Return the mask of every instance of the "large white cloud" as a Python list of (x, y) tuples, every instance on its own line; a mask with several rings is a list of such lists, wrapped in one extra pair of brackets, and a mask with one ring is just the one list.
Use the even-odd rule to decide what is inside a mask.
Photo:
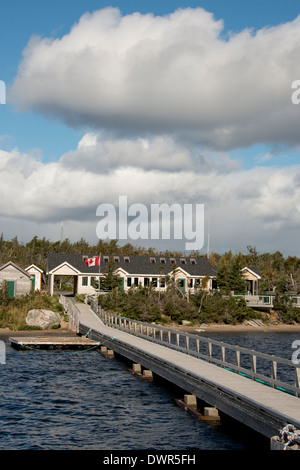
[[(128, 196), (128, 204), (177, 203), (205, 204), (205, 221), (210, 220), (212, 249), (221, 252), (227, 250), (245, 250), (246, 245), (256, 245), (259, 251), (281, 251), (285, 254), (299, 252), (297, 231), (300, 227), (300, 164), (284, 168), (277, 168), (270, 165), (273, 152), (285, 145), (300, 147), (299, 108), (291, 103), (292, 82), (300, 77), (299, 59), (300, 17), (289, 23), (255, 32), (245, 31), (225, 35), (222, 21), (216, 21), (212, 15), (201, 8), (180, 10), (165, 16), (134, 14), (122, 16), (118, 9), (108, 8), (84, 15), (68, 34), (60, 38), (32, 38), (27, 46), (14, 83), (7, 96), (21, 111), (33, 110), (64, 121), (67, 125), (87, 129), (76, 149), (61, 155), (56, 162), (45, 163), (34, 154), (25, 154), (17, 149), (10, 151), (0, 150), (0, 224), (12, 233), (22, 223), (22, 234), (58, 235), (63, 221), (67, 237), (77, 239), (86, 234), (89, 239), (96, 236), (96, 210), (99, 204), (110, 203), (117, 207), (120, 195)], [(227, 153), (229, 149), (251, 146), (260, 142), (271, 143), (271, 148), (260, 160), (259, 167), (245, 169)], [(150, 239), (148, 245), (157, 246)]]
[(239, 167), (238, 163), (230, 159), (226, 153), (202, 151), (196, 146), (188, 146), (173, 138), (167, 135), (133, 139), (125, 138), (119, 139), (115, 137), (108, 136), (103, 133), (86, 133), (79, 142), (76, 150), (67, 153), (61, 157), (61, 163), (67, 168), (74, 168), (88, 170), (94, 173), (105, 173), (117, 168), (131, 168), (138, 167), (147, 170), (155, 170), (171, 172), (186, 170), (200, 171), (206, 173), (216, 168), (218, 172), (223, 171), (227, 172)]
[[(197, 166), (186, 165), (186, 158), (195, 159), (192, 150), (182, 147), (178, 155), (183, 155), (181, 163), (167, 169), (163, 164), (161, 169), (157, 162), (173, 151), (176, 143), (169, 138), (161, 141), (155, 138), (142, 145), (151, 153), (154, 163), (153, 168), (133, 160), (130, 167), (125, 164), (127, 154), (117, 167), (112, 163), (108, 172), (106, 166), (100, 166), (104, 154), (107, 163), (111, 154), (113, 163), (116, 158), (116, 150), (111, 140), (102, 136), (88, 134), (81, 139), (76, 151), (62, 156), (58, 162), (44, 163), (32, 155), (23, 154), (17, 150), (0, 151), (0, 221), (6, 235), (8, 230), (14, 231), (17, 226), (22, 227), (22, 236), (27, 233), (36, 234), (39, 226), (41, 236), (59, 235), (61, 222), (65, 223), (65, 235), (72, 239), (79, 239), (84, 234), (89, 234), (89, 238), (96, 238), (96, 208), (103, 203), (114, 204), (117, 209), (120, 196), (128, 196), (128, 205), (139, 203), (149, 206), (154, 203), (205, 204), (205, 221), (211, 220), (211, 247), (216, 251), (245, 249), (247, 245), (257, 245), (258, 250), (270, 251), (279, 249), (284, 253), (297, 251), (298, 239), (296, 230), (300, 229), (300, 165), (282, 169), (270, 167), (260, 167), (244, 170), (223, 153), (214, 155), (214, 163), (211, 157), (208, 165), (205, 154)], [(138, 138), (130, 143), (133, 153), (142, 147)], [(148, 245), (158, 246), (159, 242), (149, 240)], [(99, 156), (99, 144), (106, 150)], [(122, 146), (122, 141), (115, 141), (117, 149)], [(89, 152), (89, 159), (81, 157)], [(184, 244), (177, 246), (184, 251)], [(130, 144), (124, 140), (124, 147)]]
[(61, 38), (33, 38), (27, 46), (14, 84), (9, 95), (21, 110), (33, 109), (48, 115), (59, 117), (69, 125), (88, 125), (95, 129), (109, 129), (130, 133), (154, 132), (163, 134), (174, 133), (218, 149), (225, 149), (251, 145), (258, 142), (284, 142), (291, 145), (299, 143), (299, 109), (291, 103), (291, 83), (300, 76), (299, 61), (300, 17), (289, 23), (261, 30), (255, 33), (247, 30), (224, 37), (223, 23), (201, 8), (180, 10), (165, 16), (142, 15), (138, 13), (122, 16), (118, 9), (109, 8), (85, 14), (69, 33)]

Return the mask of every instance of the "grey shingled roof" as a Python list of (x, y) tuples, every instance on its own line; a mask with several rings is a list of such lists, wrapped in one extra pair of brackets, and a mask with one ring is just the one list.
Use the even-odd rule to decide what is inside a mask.
[[(119, 262), (115, 262), (116, 267), (122, 268), (131, 275), (153, 275), (166, 274), (171, 272), (173, 266), (171, 260), (175, 259), (176, 266), (181, 268), (192, 276), (216, 276), (217, 268), (210, 265), (209, 260), (205, 257), (173, 257), (165, 256), (113, 255), (101, 255), (101, 272), (103, 273), (108, 265), (110, 259), (118, 258)], [(95, 266), (87, 267), (84, 261), (84, 256), (92, 257), (92, 255), (71, 254), (55, 253), (48, 254), (48, 267), (47, 272), (51, 271), (63, 263), (66, 262), (82, 273), (99, 273), (99, 267)], [(182, 264), (181, 259), (186, 259), (186, 264)], [(161, 258), (165, 259), (165, 264), (161, 263)], [(195, 264), (192, 264), (192, 260), (195, 260)], [(108, 257), (108, 261), (104, 260)]]
[(251, 271), (259, 276), (261, 276), (261, 274), (258, 268), (249, 266), (246, 266), (242, 269), (246, 269), (251, 270)]
[(30, 274), (22, 268), (13, 262), (11, 261), (10, 261), (6, 263), (5, 264), (0, 266), (0, 271), (5, 270), (7, 266), (12, 266), (31, 279), (31, 274)]

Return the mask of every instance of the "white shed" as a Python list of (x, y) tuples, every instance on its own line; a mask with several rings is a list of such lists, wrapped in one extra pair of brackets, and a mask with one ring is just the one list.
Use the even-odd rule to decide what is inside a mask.
[(0, 267), (0, 284), (6, 283), (8, 288), (8, 293), (9, 297), (19, 297), (30, 293), (32, 285), (32, 279), (30, 274), (11, 261)]
[(42, 270), (35, 265), (33, 264), (32, 264), (26, 268), (25, 267), (25, 271), (31, 275), (32, 279), (32, 286), (35, 291), (37, 290), (40, 291), (41, 289), (41, 283), (43, 270)]

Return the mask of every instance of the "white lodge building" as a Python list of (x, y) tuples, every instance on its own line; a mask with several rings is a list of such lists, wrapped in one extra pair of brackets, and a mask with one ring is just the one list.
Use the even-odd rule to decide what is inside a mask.
[(100, 276), (100, 291), (101, 289), (101, 280), (107, 271), (110, 260), (114, 262), (115, 269), (114, 273), (121, 279), (121, 286), (124, 291), (135, 285), (148, 286), (152, 284), (155, 289), (166, 290), (166, 276), (170, 276), (174, 272), (177, 285), (181, 290), (184, 293), (202, 285), (203, 279), (205, 279), (205, 285), (202, 287), (210, 291), (214, 286), (214, 279), (218, 270), (209, 264), (209, 260), (205, 257), (180, 257), (125, 255), (101, 255), (100, 266), (87, 266), (84, 260), (93, 256), (73, 254), (52, 253), (48, 255), (48, 265), (47, 269), (49, 294), (53, 296), (54, 288), (54, 282), (55, 276), (73, 276), (74, 281), (73, 288), (74, 294), (94, 294), (98, 286), (98, 281)]

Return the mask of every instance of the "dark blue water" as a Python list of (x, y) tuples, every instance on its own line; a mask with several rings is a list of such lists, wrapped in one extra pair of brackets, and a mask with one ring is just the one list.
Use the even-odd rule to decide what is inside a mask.
[[(265, 439), (226, 417), (217, 425), (200, 422), (174, 404), (174, 398), (182, 398), (184, 392), (157, 378), (152, 382), (142, 382), (129, 371), (129, 364), (119, 359), (106, 359), (97, 351), (76, 352), (64, 351), (18, 351), (12, 348), (6, 340), (6, 364), (0, 364), (0, 450), (179, 450), (246, 450), (268, 446)], [(252, 335), (220, 335), (216, 338), (228, 342), (241, 343), (246, 346), (260, 349), (263, 344), (269, 353), (271, 349), (286, 356), (291, 355), (291, 342), (298, 337), (289, 335), (279, 336), (259, 333)]]
[(247, 334), (238, 332), (222, 333), (208, 333), (210, 334), (201, 333), (202, 336), (209, 337), (216, 340), (258, 351), (288, 359), (291, 359), (294, 349), (292, 349), (292, 344), (294, 340), (300, 340), (300, 332), (273, 332), (270, 330), (261, 330), (259, 329), (252, 332), (248, 332)]

